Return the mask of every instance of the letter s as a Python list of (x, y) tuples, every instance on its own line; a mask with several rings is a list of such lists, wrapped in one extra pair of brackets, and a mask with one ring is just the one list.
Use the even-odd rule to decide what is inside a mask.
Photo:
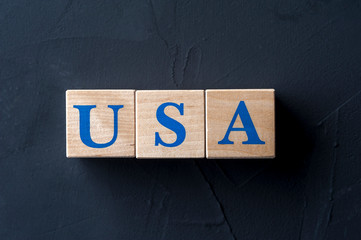
[(171, 102), (167, 102), (162, 104), (158, 107), (156, 114), (157, 120), (158, 120), (160, 124), (176, 133), (177, 137), (176, 141), (172, 143), (166, 143), (160, 138), (159, 133), (160, 132), (155, 132), (155, 146), (161, 145), (167, 147), (176, 147), (183, 143), (185, 139), (186, 135), (186, 131), (183, 125), (177, 121), (167, 116), (164, 112), (165, 108), (169, 106), (172, 106), (177, 108), (181, 115), (185, 114), (184, 113), (184, 103), (180, 103), (180, 105)]

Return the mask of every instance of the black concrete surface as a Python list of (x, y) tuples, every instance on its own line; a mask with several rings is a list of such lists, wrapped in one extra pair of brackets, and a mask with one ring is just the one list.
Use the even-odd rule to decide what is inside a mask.
[[(361, 239), (361, 1), (318, 0), (232, 1), (168, 1), (152, 0), (120, 1), (114, 0), (92, 1), (87, 0), (49, 1), (1, 0), (0, 8), (0, 239), (173, 239), (302, 239)], [(70, 89), (128, 89), (144, 89), (276, 88), (277, 158), (273, 160), (201, 160), (69, 159), (65, 158), (65, 90)]]

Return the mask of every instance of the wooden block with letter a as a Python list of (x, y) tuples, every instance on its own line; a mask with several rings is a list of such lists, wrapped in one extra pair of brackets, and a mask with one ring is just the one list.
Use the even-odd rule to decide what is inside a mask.
[(204, 90), (156, 90), (152, 91), (136, 91), (136, 154), (137, 158), (202, 158), (205, 156), (204, 123), (205, 119), (204, 110)]
[(135, 109), (134, 104), (135, 94), (135, 90), (68, 90), (66, 93), (66, 115), (67, 157), (135, 157)]
[(275, 158), (275, 104), (274, 89), (235, 90), (206, 90), (206, 154), (207, 158)]

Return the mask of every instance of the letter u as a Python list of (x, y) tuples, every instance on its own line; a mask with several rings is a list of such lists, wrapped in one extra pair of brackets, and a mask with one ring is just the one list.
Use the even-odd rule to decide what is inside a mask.
[(87, 146), (93, 148), (105, 148), (110, 146), (116, 141), (118, 132), (118, 110), (124, 107), (122, 106), (124, 105), (108, 105), (108, 107), (112, 109), (114, 114), (114, 123), (113, 138), (107, 143), (96, 143), (91, 139), (90, 130), (90, 113), (91, 109), (96, 108), (96, 105), (74, 105), (73, 107), (78, 109), (79, 111), (79, 119), (80, 137), (82, 142)]

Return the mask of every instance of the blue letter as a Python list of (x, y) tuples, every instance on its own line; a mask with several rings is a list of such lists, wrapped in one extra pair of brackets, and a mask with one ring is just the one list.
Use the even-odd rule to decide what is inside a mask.
[[(241, 143), (246, 144), (265, 144), (265, 142), (260, 140), (251, 118), (244, 102), (245, 101), (240, 101), (240, 102), (235, 113), (233, 117), (226, 133), (224, 137), (221, 141), (218, 142), (218, 144), (233, 144), (234, 142), (229, 140), (229, 135), (231, 131), (245, 131), (248, 137), (248, 141), (244, 141)], [(244, 127), (245, 128), (235, 128), (233, 127), (235, 122), (238, 115), (239, 115)]]
[(168, 128), (177, 134), (177, 138), (175, 142), (173, 143), (164, 143), (160, 137), (158, 132), (155, 133), (155, 146), (157, 146), (160, 144), (166, 147), (175, 147), (180, 145), (184, 141), (186, 136), (186, 132), (184, 127), (182, 124), (175, 120), (165, 115), (164, 111), (167, 106), (172, 106), (177, 108), (181, 115), (185, 114), (184, 113), (184, 104), (182, 103), (179, 105), (176, 104), (171, 102), (167, 102), (160, 105), (157, 110), (156, 115), (157, 119), (159, 123)]
[(118, 129), (118, 110), (124, 107), (122, 106), (124, 105), (108, 105), (108, 107), (112, 109), (114, 113), (114, 131), (112, 140), (107, 143), (96, 143), (91, 139), (90, 132), (90, 110), (96, 107), (96, 105), (74, 105), (73, 107), (78, 109), (79, 111), (80, 118), (79, 122), (80, 132), (80, 137), (83, 143), (87, 146), (93, 148), (105, 148), (112, 145), (116, 140), (117, 139)]

